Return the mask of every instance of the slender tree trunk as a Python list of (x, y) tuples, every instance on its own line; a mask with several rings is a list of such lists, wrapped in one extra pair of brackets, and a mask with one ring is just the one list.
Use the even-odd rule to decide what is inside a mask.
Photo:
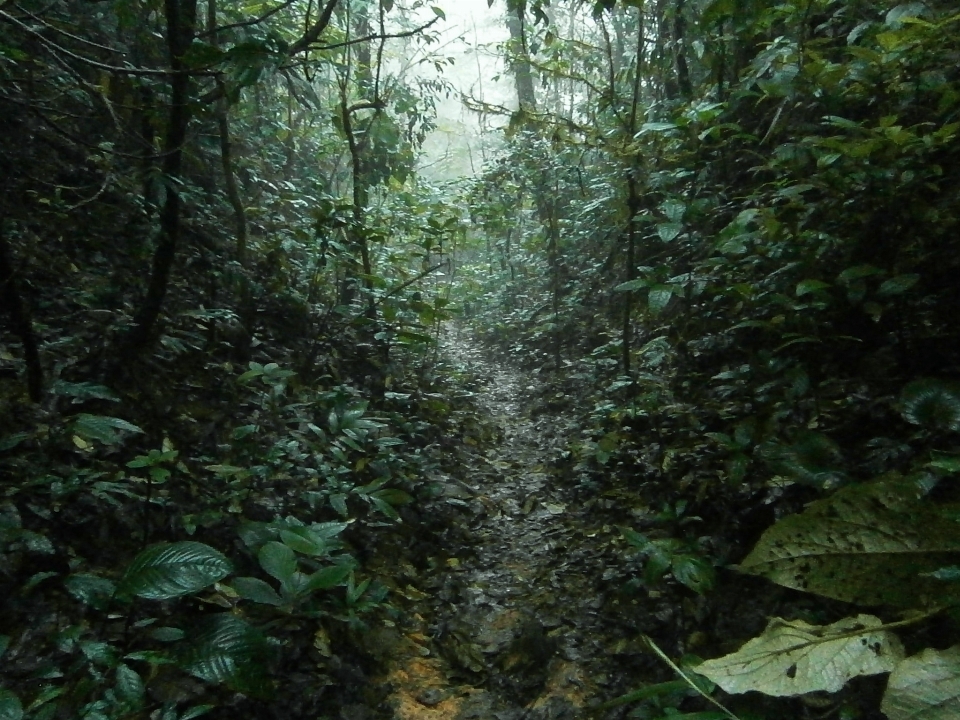
[(506, 21), (512, 42), (516, 49), (516, 56), (511, 63), (517, 92), (519, 109), (522, 113), (532, 114), (536, 112), (537, 104), (532, 72), (527, 49), (524, 26), (521, 11), (508, 11)]
[[(639, 169), (635, 164), (627, 171), (627, 208), (628, 212), (625, 282), (633, 281), (636, 276), (636, 250), (638, 230), (636, 221), (641, 209), (641, 201), (638, 174)], [(642, 2), (637, 12), (639, 17), (637, 36), (634, 80), (630, 115), (628, 122), (628, 131), (631, 137), (636, 133), (642, 88), (641, 77), (644, 67), (644, 20)], [(631, 355), (633, 290), (624, 292), (622, 330), (622, 370), (624, 375), (629, 375), (631, 371)]]
[(23, 347), (29, 398), (34, 402), (40, 402), (43, 394), (43, 371), (39, 353), (37, 340), (28, 309), (21, 296), (16, 278), (12, 254), (4, 233), (4, 218), (0, 215), (0, 302), (9, 315), (13, 332), (20, 340)]
[(154, 255), (150, 279), (146, 295), (134, 319), (134, 326), (126, 340), (126, 353), (133, 355), (138, 354), (147, 346), (161, 311), (181, 234), (181, 211), (182, 205), (179, 185), (182, 176), (183, 152), (190, 117), (188, 104), (190, 99), (191, 79), (182, 60), (193, 39), (196, 17), (197, 0), (164, 0), (169, 62), (172, 73), (170, 84), (171, 98), (164, 147), (164, 156), (162, 168), (166, 183), (164, 204), (160, 213), (160, 237)]
[[(342, 99), (341, 114), (343, 129), (347, 139), (351, 160), (353, 182), (352, 186), (352, 213), (353, 227), (350, 234), (361, 259), (361, 270), (364, 276), (363, 283), (368, 292), (367, 305), (367, 315), (373, 320), (376, 316), (376, 307), (372, 292), (372, 266), (365, 231), (365, 211), (369, 197), (363, 157), (365, 150), (358, 141), (353, 126), (353, 112), (364, 107), (369, 108), (376, 104), (366, 103), (347, 108), (345, 95)], [(355, 258), (351, 258), (346, 284), (345, 305), (352, 301), (358, 282)]]
[[(218, 77), (217, 84), (222, 88), (216, 106), (222, 170), (224, 175), (224, 186), (233, 212), (236, 229), (236, 242), (235, 257), (242, 270), (246, 265), (248, 229), (244, 206), (236, 180), (233, 162), (233, 154), (229, 120), (229, 112), (224, 85)], [(215, 31), (218, 25), (216, 0), (208, 0), (208, 11), (207, 32), (210, 36), (212, 45), (219, 46), (218, 35)]]
[(690, 99), (693, 93), (684, 46), (685, 42), (686, 20), (684, 12), (686, 0), (677, 0), (674, 11), (673, 33), (674, 49), (674, 61), (677, 78), (677, 83), (680, 95), (684, 99)]
[[(237, 276), (235, 284), (239, 305), (239, 317), (243, 335), (237, 348), (238, 356), (245, 359), (249, 356), (250, 349), (249, 345), (254, 334), (255, 313), (250, 286), (246, 273), (248, 249), (248, 226), (244, 205), (236, 179), (229, 119), (229, 109), (225, 85), (219, 76), (216, 81), (219, 92), (215, 107), (218, 129), (222, 170), (224, 178), (224, 188), (234, 216), (236, 242), (234, 256), (237, 266)], [(218, 26), (217, 0), (207, 0), (207, 31), (212, 45), (219, 47), (219, 35), (215, 32)]]
[(560, 325), (560, 293), (561, 289), (559, 239), (559, 229), (557, 221), (557, 210), (555, 198), (560, 190), (556, 189), (553, 200), (548, 201), (548, 255), (551, 272), (551, 299), (554, 318), (553, 345), (553, 351), (555, 368), (559, 372), (561, 368), (562, 340)]

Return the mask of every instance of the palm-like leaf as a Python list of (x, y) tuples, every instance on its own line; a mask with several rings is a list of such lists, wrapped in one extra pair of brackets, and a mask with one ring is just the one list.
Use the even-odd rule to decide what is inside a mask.
[(901, 396), (901, 407), (904, 418), (910, 423), (933, 429), (960, 431), (960, 391), (953, 385), (934, 379), (921, 379), (909, 383), (904, 389)]

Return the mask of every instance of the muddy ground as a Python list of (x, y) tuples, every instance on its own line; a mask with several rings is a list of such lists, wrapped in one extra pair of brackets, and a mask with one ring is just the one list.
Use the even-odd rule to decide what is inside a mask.
[[(464, 437), (446, 471), (431, 479), (438, 493), (422, 512), (434, 521), (437, 544), (425, 543), (427, 557), (403, 559), (396, 595), (404, 610), (397, 632), (380, 634), (380, 653), (388, 670), (380, 680), (388, 692), (384, 702), (397, 720), (504, 720), (588, 717), (587, 708), (671, 673), (644, 647), (640, 634), (674, 618), (675, 610), (658, 606), (649, 593), (621, 592), (631, 556), (616, 526), (605, 524), (558, 471), (575, 425), (559, 413), (531, 413), (543, 388), (528, 376), (487, 358), (480, 347), (463, 338), (445, 346), (450, 359), (468, 377), (475, 378), (472, 395), (481, 419), (464, 430)], [(622, 711), (610, 711), (596, 717), (618, 717)]]

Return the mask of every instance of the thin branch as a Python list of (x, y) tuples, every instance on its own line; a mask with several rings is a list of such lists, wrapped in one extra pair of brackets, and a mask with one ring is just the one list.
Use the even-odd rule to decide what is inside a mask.
[(279, 12), (291, 6), (297, 0), (287, 0), (280, 5), (266, 12), (262, 15), (258, 17), (221, 26), (207, 30), (197, 35), (198, 39), (213, 35), (229, 30), (256, 25), (263, 22)]
[(422, 279), (428, 275), (445, 266), (443, 263), (431, 267), (421, 272), (409, 280), (404, 282), (379, 298), (375, 303), (375, 306), (378, 306), (384, 301), (406, 288)]
[(411, 30), (394, 33), (382, 34), (377, 33), (330, 45), (318, 46), (311, 47), (312, 50), (323, 51), (337, 49), (373, 40), (384, 40), (410, 37), (420, 33), (429, 28), (441, 19), (437, 17), (425, 24)]
[(320, 16), (316, 22), (289, 50), (289, 55), (296, 55), (307, 50), (318, 40), (320, 36), (330, 23), (333, 13), (340, 0), (328, 0), (322, 11)]
[(93, 68), (113, 73), (137, 76), (162, 76), (166, 77), (177, 75), (206, 76), (215, 76), (219, 73), (211, 71), (155, 69), (124, 67), (105, 64), (77, 54), (70, 51), (45, 37), (42, 33), (28, 26), (15, 17), (0, 8), (0, 16), (20, 27), (24, 31), (35, 37), (55, 55), (59, 53)]
[(25, 9), (19, 5), (14, 5), (20, 12), (46, 27), (58, 33), (77, 41), (95, 48), (109, 52), (122, 55), (123, 51), (100, 44), (66, 31), (52, 24), (35, 14)]

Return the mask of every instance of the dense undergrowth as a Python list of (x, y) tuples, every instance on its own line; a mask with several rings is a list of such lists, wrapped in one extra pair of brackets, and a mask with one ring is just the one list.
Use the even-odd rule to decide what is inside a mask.
[[(621, 648), (630, 663), (657, 665), (656, 651), (684, 661), (681, 681), (664, 662), (654, 685), (596, 711), (645, 718), (689, 711), (754, 718), (832, 713), (848, 718), (953, 718), (960, 693), (958, 656), (960, 337), (956, 319), (960, 193), (960, 18), (950, 3), (866, 3), (842, 1), (597, 3), (597, 7), (508, 4), (522, 22), (507, 46), (520, 98), (500, 152), (458, 190), (433, 188), (415, 176), (415, 158), (443, 83), (390, 74), (382, 56), (392, 1), (362, 7), (287, 3), (266, 12), (180, 0), (140, 3), (119, 0), (80, 5), (5, 3), (0, 6), (0, 286), (5, 325), (0, 330), (0, 570), (5, 598), (0, 627), (0, 719), (250, 716), (298, 717), (380, 706), (369, 629), (402, 622), (405, 610), (388, 562), (417, 552), (460, 522), (429, 509), (433, 474), (461, 472), (456, 447), (497, 440), (438, 351), (437, 338), (456, 310), (500, 359), (536, 377), (532, 415), (577, 417), (577, 429), (551, 472), (599, 528), (620, 528), (596, 590), (609, 616), (652, 644)], [(434, 20), (418, 26), (404, 14), (394, 36), (429, 44)], [(689, 683), (731, 709), (708, 706)]]
[[(674, 654), (730, 652), (752, 635), (762, 636), (742, 654), (697, 667), (727, 691), (789, 696), (841, 689), (849, 677), (894, 671), (882, 708), (889, 718), (911, 717), (922, 708), (938, 717), (952, 717), (956, 691), (929, 688), (940, 668), (955, 679), (957, 630), (956, 432), (960, 427), (955, 283), (957, 108), (957, 18), (948, 7), (914, 4), (870, 8), (844, 3), (749, 5), (707, 3), (698, 22), (724, 31), (701, 44), (699, 86), (647, 96), (641, 123), (626, 123), (631, 95), (623, 90), (597, 117), (597, 131), (571, 123), (548, 139), (534, 120), (518, 126), (507, 156), (474, 183), (466, 199), (474, 221), (494, 238), (472, 269), (470, 299), (477, 329), (503, 356), (553, 380), (538, 409), (577, 411), (583, 433), (572, 441), (564, 472), (605, 521), (618, 523), (638, 562), (616, 577), (620, 592), (660, 598), (655, 605), (684, 608), (672, 629), (636, 621)], [(877, 630), (879, 666), (855, 656), (834, 665), (812, 650), (823, 638), (846, 637), (905, 618), (908, 652), (935, 647), (901, 665), (901, 640)], [(854, 683), (822, 706), (852, 717), (877, 714), (883, 686)], [(528, 199), (520, 228), (499, 218), (519, 191)], [(736, 571), (764, 576), (796, 593), (748, 580)], [(580, 146), (557, 142), (559, 133), (582, 135)], [(750, 701), (733, 699), (733, 706), (753, 714)], [(726, 73), (731, 61), (742, 63), (734, 81)], [(829, 652), (848, 652), (841, 639)], [(659, 712), (641, 705), (637, 717)], [(743, 61), (744, 42), (756, 51)]]

